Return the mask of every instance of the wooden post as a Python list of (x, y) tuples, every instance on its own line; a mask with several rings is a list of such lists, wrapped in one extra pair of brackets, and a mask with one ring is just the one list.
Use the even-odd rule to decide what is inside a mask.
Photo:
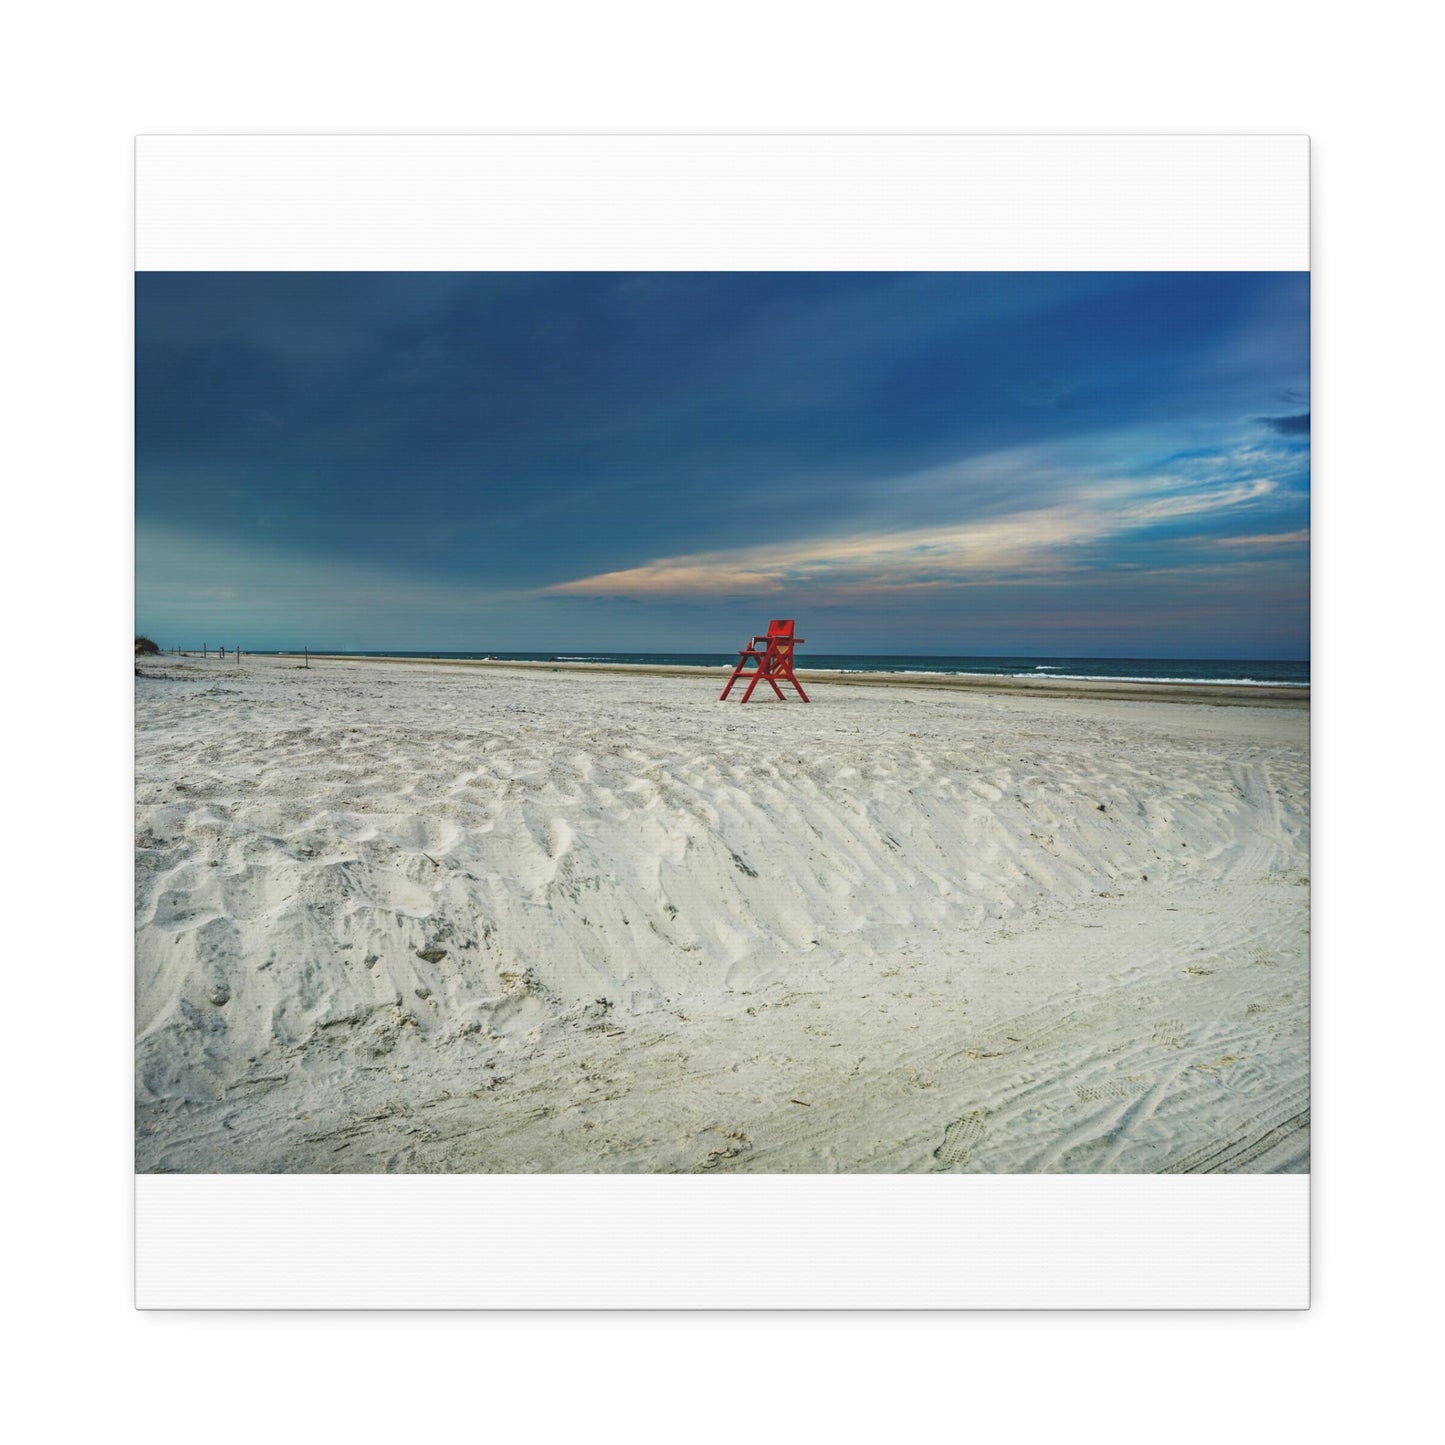
[(305, 660), (304, 664), (305, 668), (309, 670), (309, 647), (305, 647), (303, 648)]

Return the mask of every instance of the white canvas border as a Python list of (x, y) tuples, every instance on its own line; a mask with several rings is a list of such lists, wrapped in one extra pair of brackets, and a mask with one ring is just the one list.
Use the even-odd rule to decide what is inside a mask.
[(140, 270), (1308, 270), (1309, 139), (1297, 136), (144, 136), (137, 138), (136, 255)]
[(1301, 1176), (945, 1176), (210, 1176), (137, 1176), (137, 1305), (142, 1308), (817, 1309), (977, 1308), (1108, 1309), (1298, 1309), (1308, 1307), (1309, 1180)]
[[(587, 269), (1308, 270), (1308, 142), (1303, 136), (1109, 137), (423, 137), (148, 136), (137, 138), (136, 259), (137, 269)], [(761, 1177), (708, 1179), (511, 1176), (417, 1177), (139, 1176), (136, 1181), (136, 1303), (143, 1308), (682, 1308), (1306, 1308), (1308, 1301), (1308, 1177)]]

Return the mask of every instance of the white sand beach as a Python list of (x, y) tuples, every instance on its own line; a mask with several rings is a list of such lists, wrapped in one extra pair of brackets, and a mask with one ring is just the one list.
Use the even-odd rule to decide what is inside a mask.
[(344, 660), (159, 658), (137, 661), (137, 1169), (194, 1172), (1133, 1172), (1300, 1171), (1308, 1169), (1308, 707), (1302, 698), (1238, 689), (1181, 700), (1148, 688), (1053, 694), (992, 681), (967, 687), (803, 676), (813, 702), (717, 702), (718, 674)]

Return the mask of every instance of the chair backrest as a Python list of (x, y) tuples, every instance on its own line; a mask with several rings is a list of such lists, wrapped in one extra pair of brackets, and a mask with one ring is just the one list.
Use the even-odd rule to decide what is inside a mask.
[(794, 620), (790, 619), (783, 620), (775, 619), (770, 621), (768, 632), (768, 651), (770, 655), (783, 661), (785, 665), (790, 662), (793, 650)]

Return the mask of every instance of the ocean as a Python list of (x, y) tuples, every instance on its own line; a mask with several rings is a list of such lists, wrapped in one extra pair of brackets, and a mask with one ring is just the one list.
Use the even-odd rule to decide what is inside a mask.
[[(1309, 687), (1309, 661), (1273, 660), (1072, 657), (1031, 655), (972, 656), (828, 654), (799, 650), (796, 661), (800, 669), (879, 672), (922, 675), (969, 675), (1163, 682), (1180, 682)], [(525, 651), (347, 651), (330, 655), (540, 662), (583, 662), (644, 665), (731, 667), (736, 661), (736, 653), (671, 652)]]

